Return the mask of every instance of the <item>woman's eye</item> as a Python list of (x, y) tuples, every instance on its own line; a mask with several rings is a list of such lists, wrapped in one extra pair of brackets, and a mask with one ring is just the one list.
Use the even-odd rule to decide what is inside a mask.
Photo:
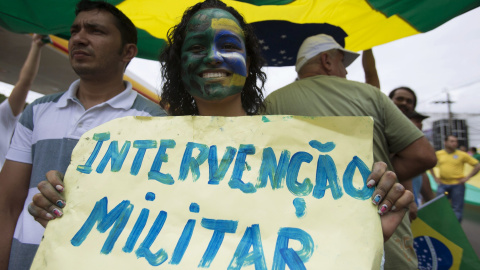
[(190, 51), (195, 52), (201, 52), (203, 50), (203, 46), (199, 45), (194, 45), (190, 47)]
[(239, 49), (237, 45), (231, 43), (227, 43), (223, 45), (223, 48), (227, 50), (237, 50)]

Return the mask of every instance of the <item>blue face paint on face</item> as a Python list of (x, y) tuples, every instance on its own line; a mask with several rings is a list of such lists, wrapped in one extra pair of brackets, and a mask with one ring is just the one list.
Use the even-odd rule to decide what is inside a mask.
[[(224, 58), (225, 64), (231, 67), (234, 73), (246, 77), (247, 75), (246, 64), (246, 60), (245, 45), (243, 40), (238, 38), (235, 34), (230, 31), (225, 30), (221, 30), (216, 33), (214, 41), (215, 44), (219, 54)], [(232, 50), (229, 53), (228, 50)]]
[(221, 100), (227, 97), (240, 93), (244, 86), (247, 74), (247, 60), (244, 36), (240, 26), (236, 19), (229, 13), (220, 9), (205, 9), (196, 13), (190, 21), (187, 28), (185, 40), (182, 49), (182, 80), (187, 90), (192, 96), (202, 98), (208, 100)]

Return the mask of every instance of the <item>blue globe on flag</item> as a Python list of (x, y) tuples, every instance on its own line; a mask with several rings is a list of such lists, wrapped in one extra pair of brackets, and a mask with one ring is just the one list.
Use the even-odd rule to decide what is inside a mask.
[(453, 263), (453, 258), (452, 254), (446, 245), (440, 241), (434, 238), (427, 236), (419, 236), (414, 239), (414, 247), (417, 254), (418, 262), (418, 269), (423, 270), (449, 270)]

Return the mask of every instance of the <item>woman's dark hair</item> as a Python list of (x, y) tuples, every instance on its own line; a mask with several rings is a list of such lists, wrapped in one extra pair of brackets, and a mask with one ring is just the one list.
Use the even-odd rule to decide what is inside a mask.
[[(249, 60), (248, 73), (244, 87), (241, 93), (241, 100), (243, 109), (250, 115), (257, 114), (260, 109), (264, 111), (264, 106), (263, 101), (264, 97), (262, 92), (266, 79), (266, 75), (261, 69), (264, 63), (264, 61), (261, 55), (258, 41), (251, 26), (246, 23), (241, 15), (233, 8), (228, 6), (222, 2), (217, 0), (206, 0), (187, 9), (184, 13), (180, 23), (172, 28), (168, 32), (168, 45), (160, 55), (161, 70), (164, 83), (162, 89), (160, 105), (167, 110), (170, 114), (175, 116), (182, 115), (198, 115), (198, 108), (193, 98), (186, 90), (181, 77), (182, 62), (181, 59), (181, 50), (186, 34), (187, 26), (191, 18), (200, 10), (214, 8), (225, 10), (234, 16), (239, 22), (245, 36), (246, 54)], [(261, 85), (261, 87), (257, 86), (257, 80)]]

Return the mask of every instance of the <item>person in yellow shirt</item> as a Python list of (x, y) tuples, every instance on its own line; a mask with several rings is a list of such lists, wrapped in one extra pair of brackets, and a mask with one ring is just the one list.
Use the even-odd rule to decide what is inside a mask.
[[(448, 191), (448, 197), (451, 201), (452, 207), (459, 222), (461, 222), (464, 203), (465, 187), (466, 182), (480, 171), (480, 165), (479, 161), (472, 157), (467, 153), (457, 149), (458, 145), (458, 141), (457, 137), (451, 135), (446, 138), (445, 143), (445, 149), (436, 152), (437, 159), (437, 163), (436, 167), (440, 170), (440, 174), (438, 178), (432, 170), (430, 170), (438, 185), (437, 191), (437, 195), (443, 194)], [(467, 163), (474, 167), (468, 176), (464, 175), (464, 164)]]

